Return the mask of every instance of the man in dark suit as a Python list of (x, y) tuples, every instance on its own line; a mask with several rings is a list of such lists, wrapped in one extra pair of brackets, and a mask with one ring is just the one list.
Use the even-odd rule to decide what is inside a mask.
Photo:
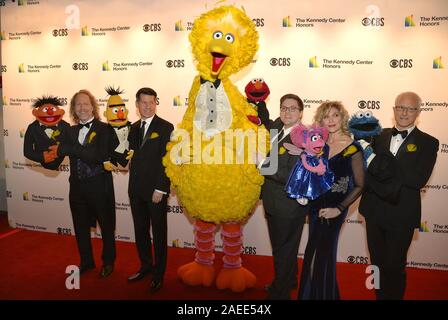
[(376, 293), (377, 299), (403, 299), (406, 285), (406, 276), (405, 269), (407, 261), (407, 253), (411, 243), (415, 228), (419, 228), (421, 220), (421, 202), (420, 189), (424, 187), (431, 175), (436, 160), (439, 143), (437, 139), (421, 131), (416, 127), (415, 122), (420, 112), (421, 98), (413, 92), (405, 92), (396, 97), (394, 109), (395, 127), (382, 130), (381, 134), (374, 139), (373, 147), (376, 156), (369, 160), (366, 181), (366, 187), (359, 206), (359, 212), (365, 217), (368, 243), (372, 265), (376, 265), (379, 269), (380, 283)]
[(98, 107), (95, 97), (88, 90), (81, 90), (74, 95), (70, 103), (70, 112), (73, 119), (78, 124), (71, 127), (68, 132), (67, 142), (50, 148), (60, 156), (70, 156), (70, 185), (69, 200), (81, 262), (80, 267), (80, 274), (95, 267), (90, 236), (92, 222), (98, 220), (103, 241), (103, 250), (102, 255), (103, 265), (99, 275), (104, 278), (110, 275), (113, 271), (116, 252), (115, 247), (115, 204), (112, 174), (103, 168), (103, 163), (109, 160), (110, 154), (111, 140), (114, 136), (109, 126), (99, 120)]
[[(166, 267), (167, 255), (167, 201), (170, 189), (170, 182), (165, 173), (165, 169), (162, 164), (162, 159), (166, 153), (166, 146), (170, 139), (171, 133), (174, 129), (173, 125), (155, 114), (157, 97), (156, 92), (150, 88), (141, 88), (136, 95), (136, 106), (139, 111), (141, 119), (133, 124), (129, 136), (130, 150), (134, 150), (130, 166), (129, 186), (128, 190), (133, 218), (136, 244), (141, 265), (140, 270), (128, 278), (129, 281), (136, 281), (142, 279), (149, 273), (153, 274), (150, 291), (155, 292), (161, 288)], [(152, 248), (150, 232), (152, 228), (154, 247), (154, 259), (152, 253)]]
[(271, 137), (271, 148), (278, 147), (278, 158), (270, 160), (269, 164), (261, 162), (262, 171), (266, 166), (272, 165), (272, 161), (278, 161), (278, 168), (274, 175), (265, 175), (265, 181), (262, 187), (262, 198), (266, 216), (271, 244), (274, 263), (274, 280), (268, 287), (268, 299), (290, 299), (290, 289), (297, 286), (297, 275), (298, 271), (297, 258), (298, 250), (305, 218), (307, 207), (301, 205), (294, 199), (289, 198), (284, 190), (288, 177), (299, 157), (289, 154), (282, 145), (286, 142), (292, 143), (289, 134), (295, 124), (300, 123), (303, 113), (303, 102), (299, 97), (293, 94), (287, 94), (280, 99), (280, 118), (274, 121), (270, 129), (278, 129), (278, 134)]

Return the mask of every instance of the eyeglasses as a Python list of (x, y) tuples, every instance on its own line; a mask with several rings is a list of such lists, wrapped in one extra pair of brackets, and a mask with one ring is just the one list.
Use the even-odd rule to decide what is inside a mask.
[(398, 106), (394, 106), (394, 109), (397, 111), (402, 112), (407, 111), (409, 113), (414, 113), (418, 111), (420, 109), (415, 107)]
[(287, 112), (295, 112), (300, 110), (299, 108), (295, 107), (280, 107), (280, 111), (284, 113)]

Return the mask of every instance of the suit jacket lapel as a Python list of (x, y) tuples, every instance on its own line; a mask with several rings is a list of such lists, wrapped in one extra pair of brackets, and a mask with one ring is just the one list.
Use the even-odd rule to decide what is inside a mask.
[[(95, 127), (96, 129), (96, 121), (98, 120), (94, 119), (92, 122), (92, 124), (89, 129), (89, 130), (86, 135), (82, 144), (84, 146), (86, 145), (90, 136), (92, 132), (94, 132)], [(78, 136), (79, 134), (79, 130), (80, 130), (78, 127)]]
[(407, 145), (412, 144), (417, 144), (415, 143), (417, 131), (418, 129), (415, 127), (412, 131), (405, 139), (400, 146), (400, 147), (397, 152), (396, 157), (396, 158), (400, 158), (405, 154), (407, 149)]

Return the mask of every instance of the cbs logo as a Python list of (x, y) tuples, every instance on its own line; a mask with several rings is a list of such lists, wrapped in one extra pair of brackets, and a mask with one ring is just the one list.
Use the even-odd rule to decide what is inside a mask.
[(390, 67), (395, 68), (412, 68), (413, 66), (413, 59), (392, 59), (390, 62)]
[(54, 37), (61, 36), (68, 36), (68, 29), (54, 29), (52, 32), (52, 33)]
[(5, 65), (0, 65), (0, 72), (6, 72), (7, 70), (7, 66)]
[(60, 103), (64, 106), (67, 105), (67, 98), (59, 98)]
[(245, 254), (249, 254), (256, 255), (257, 250), (255, 246), (244, 246), (244, 248), (243, 253)]
[(161, 31), (161, 24), (159, 23), (155, 24), (146, 24), (143, 26), (143, 30), (146, 32), (152, 31), (151, 32)]
[(349, 256), (347, 259), (348, 262), (352, 264), (369, 264), (369, 260), (368, 257), (358, 256)]
[(289, 58), (271, 58), (270, 61), (270, 65), (273, 66), (290, 66), (291, 64), (291, 59)]
[(264, 18), (255, 18), (251, 20), (254, 22), (254, 23), (256, 27), (263, 27), (264, 25)]
[(362, 24), (365, 26), (374, 26), (372, 27), (379, 26), (384, 26), (384, 18), (367, 18), (367, 17), (362, 20)]
[(166, 65), (169, 68), (181, 68), (185, 67), (185, 64), (183, 59), (181, 60), (167, 60)]
[(88, 63), (73, 63), (72, 67), (74, 71), (78, 70), (82, 71), (84, 70), (88, 70)]
[(368, 101), (362, 100), (358, 102), (358, 107), (361, 109), (365, 109), (376, 110), (380, 109), (380, 101), (374, 101), (372, 100)]

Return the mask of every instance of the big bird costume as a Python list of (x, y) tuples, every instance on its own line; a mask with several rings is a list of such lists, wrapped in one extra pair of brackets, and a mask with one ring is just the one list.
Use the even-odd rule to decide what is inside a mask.
[[(211, 286), (215, 280), (214, 259), (214, 233), (218, 224), (222, 226), (221, 235), (223, 242), (223, 266), (216, 278), (216, 286), (220, 289), (230, 289), (235, 292), (241, 292), (255, 285), (256, 279), (255, 275), (242, 266), (241, 257), (242, 247), (242, 225), (249, 216), (259, 198), (261, 186), (264, 181), (253, 161), (253, 146), (262, 154), (266, 154), (269, 143), (268, 134), (264, 126), (260, 127), (248, 120), (257, 116), (256, 111), (232, 83), (229, 77), (251, 63), (258, 48), (258, 34), (252, 20), (241, 10), (233, 6), (222, 6), (203, 14), (195, 20), (189, 38), (199, 74), (194, 78), (189, 97), (190, 102), (182, 121), (173, 133), (164, 161), (167, 175), (170, 179), (181, 202), (190, 216), (195, 217), (195, 245), (197, 250), (194, 261), (178, 268), (178, 275), (184, 283), (194, 286), (198, 285)], [(236, 137), (239, 132), (255, 138), (255, 144)]]

